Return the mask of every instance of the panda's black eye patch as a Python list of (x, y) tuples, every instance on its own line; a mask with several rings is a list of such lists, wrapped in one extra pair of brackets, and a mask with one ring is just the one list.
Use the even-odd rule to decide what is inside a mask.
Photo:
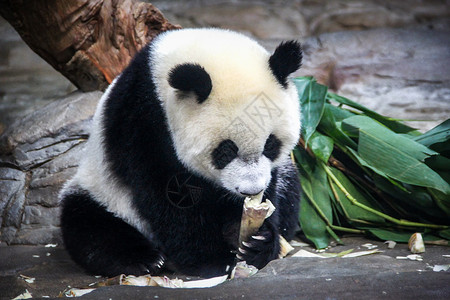
[(217, 169), (222, 169), (226, 167), (230, 162), (238, 156), (238, 148), (236, 144), (232, 141), (228, 139), (223, 141), (213, 150), (212, 155), (212, 161), (214, 165)]
[(282, 143), (281, 142), (275, 135), (271, 134), (266, 141), (263, 152), (263, 155), (273, 161), (277, 158), (280, 152), (281, 147)]

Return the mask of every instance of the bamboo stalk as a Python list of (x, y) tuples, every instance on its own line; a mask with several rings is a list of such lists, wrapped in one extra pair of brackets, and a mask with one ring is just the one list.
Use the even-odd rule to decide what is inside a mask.
[(405, 220), (399, 220), (390, 216), (380, 212), (359, 202), (350, 194), (336, 177), (331, 171), (329, 167), (322, 163), (322, 166), (327, 174), (344, 194), (349, 200), (352, 204), (381, 217), (395, 224), (403, 226), (414, 227), (418, 227), (438, 229), (448, 229), (449, 226), (413, 222)]

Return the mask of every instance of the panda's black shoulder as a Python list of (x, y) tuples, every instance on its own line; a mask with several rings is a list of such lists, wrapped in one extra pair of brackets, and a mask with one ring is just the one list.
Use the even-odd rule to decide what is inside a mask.
[(116, 81), (109, 97), (122, 97), (126, 99), (129, 98), (130, 93), (138, 93), (132, 97), (134, 101), (149, 93), (149, 91), (152, 96), (154, 92), (154, 87), (151, 78), (151, 72), (149, 60), (150, 44), (148, 44), (140, 50), (132, 59), (127, 67), (123, 71), (120, 76)]
[[(166, 117), (158, 99), (155, 85), (152, 79), (152, 71), (150, 59), (151, 44), (147, 44), (141, 51), (137, 53), (128, 66), (116, 80), (110, 90), (105, 102), (101, 127), (103, 142), (103, 151), (114, 175), (129, 185), (140, 185), (141, 181), (149, 177), (145, 174), (150, 170), (161, 170), (168, 167), (163, 164), (175, 161), (175, 155), (172, 150), (172, 144), (166, 122)], [(143, 188), (139, 186), (137, 190)]]

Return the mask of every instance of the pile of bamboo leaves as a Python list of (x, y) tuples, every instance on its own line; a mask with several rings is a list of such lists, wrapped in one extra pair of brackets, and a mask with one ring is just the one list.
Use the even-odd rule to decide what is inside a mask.
[(450, 240), (450, 119), (424, 134), (396, 120), (381, 115), (348, 99), (329, 92), (326, 86), (318, 84), (312, 77), (301, 77), (293, 80), (298, 89), (302, 110), (302, 138), (293, 152), (298, 169), (303, 192), (299, 219), (304, 234), (319, 249), (327, 247), (331, 239), (341, 242), (337, 235), (344, 232), (364, 233), (385, 240), (407, 242), (413, 232), (421, 232), (426, 240)]

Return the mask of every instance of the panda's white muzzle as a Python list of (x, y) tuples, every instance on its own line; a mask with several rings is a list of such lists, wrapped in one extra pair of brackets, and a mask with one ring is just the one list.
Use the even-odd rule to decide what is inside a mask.
[(222, 170), (221, 179), (222, 186), (235, 193), (246, 196), (255, 195), (266, 189), (271, 179), (271, 163), (269, 159), (262, 155), (257, 161), (246, 162), (239, 158), (235, 159), (231, 162)]

